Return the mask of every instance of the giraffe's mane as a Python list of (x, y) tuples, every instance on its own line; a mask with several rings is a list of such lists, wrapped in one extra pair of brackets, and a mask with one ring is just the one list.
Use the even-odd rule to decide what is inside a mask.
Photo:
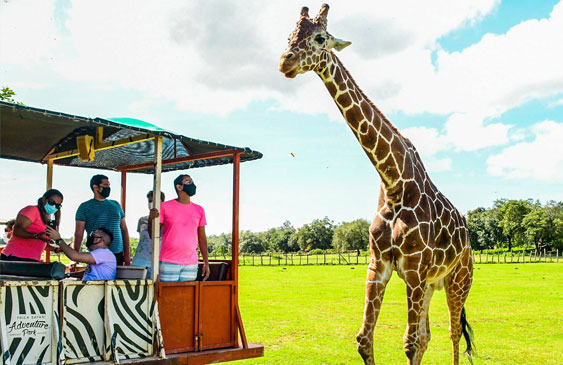
[(359, 86), (350, 73), (339, 58), (335, 54), (331, 49), (330, 53), (336, 60), (338, 64), (342, 69), (349, 77), (351, 82), (355, 85), (356, 89), (369, 104), (383, 120), (387, 123), (389, 127), (403, 139), (408, 140), (408, 138), (404, 137), (399, 130), (395, 127), (393, 123), (387, 119), (385, 115), (381, 112), (363, 91)]

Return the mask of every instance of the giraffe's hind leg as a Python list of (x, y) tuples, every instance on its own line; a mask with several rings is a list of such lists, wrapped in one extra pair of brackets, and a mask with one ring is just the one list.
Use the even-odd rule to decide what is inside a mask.
[[(422, 360), (423, 355), (427, 348), (430, 341), (431, 336), (430, 332), (429, 315), (429, 309), (430, 303), (434, 292), (434, 288), (431, 284), (427, 284), (423, 299), (422, 306), (419, 319), (419, 335), (417, 339), (417, 348), (416, 357), (413, 362), (415, 364), (420, 364)], [(408, 326), (405, 334), (406, 338), (408, 335)]]
[(473, 270), (473, 263), (470, 250), (467, 250), (459, 263), (446, 280), (445, 285), (446, 297), (449, 310), (450, 324), (450, 338), (452, 342), (453, 353), (452, 358), (452, 364), (459, 365), (459, 344), (462, 334), (463, 334), (467, 342), (467, 354), (471, 362), (471, 353), (472, 345), (470, 329), (465, 319), (464, 306), (470, 290), (472, 282)]

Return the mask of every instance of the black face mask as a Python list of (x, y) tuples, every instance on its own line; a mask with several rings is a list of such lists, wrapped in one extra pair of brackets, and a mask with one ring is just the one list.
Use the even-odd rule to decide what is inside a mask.
[(101, 193), (100, 191), (100, 195), (105, 198), (106, 198), (110, 195), (111, 189), (110, 187), (103, 187), (103, 189)]
[(183, 185), (183, 189), (182, 189), (187, 195), (192, 196), (196, 194), (196, 188), (195, 184), (191, 183), (193, 184), (186, 185), (186, 184)]
[(88, 237), (86, 243), (86, 247), (88, 247), (88, 248), (93, 245), (95, 244), (94, 241), (96, 237), (91, 235), (89, 236)]

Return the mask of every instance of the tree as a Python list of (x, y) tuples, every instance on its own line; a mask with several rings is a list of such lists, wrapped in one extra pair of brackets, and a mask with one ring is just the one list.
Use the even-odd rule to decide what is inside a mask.
[(508, 241), (508, 250), (512, 252), (512, 245), (515, 239), (517, 239), (524, 233), (524, 229), (522, 225), (522, 221), (525, 216), (531, 209), (531, 202), (522, 200), (508, 200), (500, 207), (499, 211), (502, 217), (498, 225), (503, 229), (503, 233), (506, 237)]
[(368, 248), (369, 240), (369, 227), (370, 225), (368, 221), (364, 219), (359, 219), (352, 222), (343, 223), (335, 229), (332, 242), (335, 249), (339, 251), (356, 250), (359, 257), (360, 251)]
[(231, 234), (223, 233), (217, 236), (213, 235), (208, 237), (208, 247), (211, 252), (218, 255), (227, 255), (231, 253), (232, 249), (232, 243)]
[(328, 249), (332, 248), (332, 241), (334, 230), (333, 223), (327, 216), (321, 220), (315, 219), (311, 224), (307, 224), (302, 227), (296, 232), (295, 237), (299, 246), (302, 251), (309, 251), (313, 249)]
[(468, 212), (467, 217), (467, 223), (471, 245), (473, 249), (480, 250), (494, 248), (499, 242), (503, 242), (505, 239), (502, 228), (498, 225), (501, 217), (497, 208), (487, 209), (480, 207)]
[(265, 243), (263, 237), (263, 235), (258, 233), (254, 233), (250, 231), (242, 231), (239, 237), (240, 252), (251, 253), (261, 253), (266, 251)]
[(268, 235), (269, 248), (274, 251), (279, 252), (294, 252), (299, 250), (299, 246), (294, 238), (292, 241), (292, 236), (297, 232), (290, 221), (285, 221), (281, 227), (273, 228), (267, 231)]
[(545, 209), (540, 207), (532, 210), (523, 218), (522, 223), (525, 235), (533, 242), (536, 248), (536, 251), (540, 251), (540, 243), (544, 246), (549, 238), (554, 236), (553, 233), (553, 223), (550, 219)]
[(1, 91), (0, 92), (0, 100), (21, 105), (23, 105), (23, 103), (19, 102), (14, 99), (14, 97), (16, 94), (13, 90), (8, 87), (2, 87)]

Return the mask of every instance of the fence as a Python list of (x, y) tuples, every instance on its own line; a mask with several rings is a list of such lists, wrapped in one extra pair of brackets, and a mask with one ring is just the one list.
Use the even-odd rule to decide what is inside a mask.
[[(294, 253), (296, 254), (277, 254), (273, 253), (257, 254), (243, 254), (239, 255), (239, 265), (244, 266), (293, 266), (316, 265), (357, 265), (369, 263), (369, 254), (363, 254), (359, 255), (355, 252), (312, 254)], [(549, 252), (545, 251), (538, 253), (534, 250), (530, 251), (508, 252), (496, 252), (482, 251), (474, 254), (474, 262), (478, 264), (507, 263), (529, 263), (546, 262), (563, 263), (563, 253), (558, 250)], [(209, 259), (230, 259), (230, 257), (210, 254)]]
[(531, 251), (506, 252), (493, 252), (489, 253), (489, 251), (474, 253), (474, 262), (479, 264), (500, 263), (527, 263), (550, 262), (560, 262), (560, 255), (563, 263), (563, 253), (558, 250), (548, 252), (544, 249), (543, 251), (529, 250)]

